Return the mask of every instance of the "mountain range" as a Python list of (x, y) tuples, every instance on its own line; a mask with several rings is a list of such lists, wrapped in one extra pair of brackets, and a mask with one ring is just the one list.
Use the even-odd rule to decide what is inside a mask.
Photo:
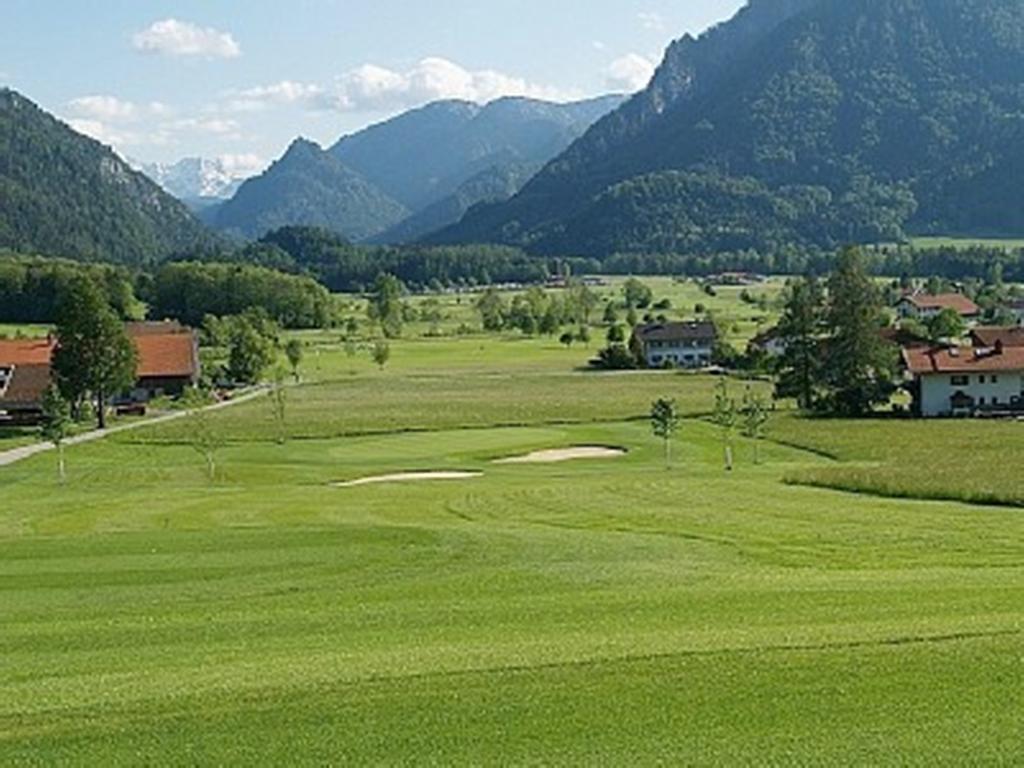
[(233, 199), (204, 217), (220, 230), (251, 239), (281, 225), (323, 226), (356, 241), (406, 242), (456, 222), (473, 204), (508, 199), (528, 178), (585, 132), (592, 123), (622, 103), (623, 97), (609, 96), (577, 103), (557, 104), (525, 98), (503, 98), (483, 106), (463, 101), (440, 101), (412, 111), (344, 138), (326, 150), (307, 140), (296, 141), (281, 159), (260, 176), (244, 183)]
[(194, 157), (183, 159), (174, 163), (145, 163), (128, 158), (128, 162), (136, 170), (140, 171), (194, 210), (200, 210), (233, 197), (241, 185), (247, 177), (234, 172), (223, 160)]
[(181, 203), (140, 172), (135, 171), (111, 149), (76, 132), (12, 89), (0, 89), (0, 247), (26, 252), (132, 264), (152, 263), (178, 253), (209, 246), (218, 240)]
[[(203, 209), (202, 218), (216, 228), (251, 240), (283, 225), (321, 226), (352, 241), (379, 243), (465, 244), (486, 243), (517, 246), (539, 255), (710, 254), (834, 248), (847, 242), (896, 242), (911, 234), (1024, 235), (1024, 71), (1024, 4), (1017, 0), (751, 0), (732, 18), (698, 37), (686, 36), (671, 44), (648, 87), (627, 100), (616, 96), (563, 105), (510, 97), (482, 106), (456, 100), (430, 104), (354, 134), (326, 148), (300, 138), (262, 175), (244, 182), (229, 201)], [(222, 242), (178, 201), (108, 148), (77, 133), (12, 90), (0, 90), (0, 247), (140, 265)], [(227, 194), (231, 181), (216, 167), (193, 159), (176, 168), (149, 168), (164, 184), (201, 191), (201, 197)]]
[(695, 39), (687, 36), (672, 45), (648, 88), (602, 120), (538, 174), (512, 200), (476, 207), (458, 224), (429, 239), (433, 242), (496, 242), (519, 245), (539, 253), (689, 252), (777, 248), (790, 244), (831, 248), (844, 241), (893, 241), (913, 232), (1005, 234), (1024, 232), (1024, 188), (1017, 183), (1024, 160), (1019, 149), (1024, 138), (1024, 5), (1017, 0), (752, 0), (735, 17)]

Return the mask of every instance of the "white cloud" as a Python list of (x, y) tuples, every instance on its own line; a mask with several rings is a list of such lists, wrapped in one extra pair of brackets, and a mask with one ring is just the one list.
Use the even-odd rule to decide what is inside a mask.
[(525, 79), (492, 70), (468, 70), (449, 60), (439, 57), (428, 57), (403, 72), (371, 64), (366, 64), (345, 73), (338, 78), (332, 91), (319, 94), (313, 101), (318, 107), (357, 112), (383, 112), (410, 108), (441, 99), (462, 99), (475, 102), (487, 102), (504, 96), (520, 96), (558, 101), (576, 98), (581, 94), (530, 82)]
[(295, 82), (286, 80), (270, 85), (251, 88), (231, 93), (227, 107), (229, 111), (240, 112), (257, 111), (275, 105), (302, 104), (313, 105), (318, 98), (323, 94), (323, 90), (320, 86)]
[(217, 158), (224, 169), (232, 178), (248, 178), (262, 172), (269, 165), (263, 158), (254, 154), (225, 154)]
[(665, 30), (666, 26), (664, 18), (657, 12), (648, 11), (638, 13), (637, 17), (642, 27), (649, 31), (661, 32)]
[(217, 118), (189, 118), (175, 121), (168, 126), (174, 130), (185, 131), (192, 131), (217, 135), (233, 135), (238, 134), (240, 127), (237, 121), (229, 119)]
[(617, 91), (634, 92), (643, 89), (650, 81), (655, 71), (655, 64), (649, 59), (637, 53), (630, 53), (613, 61), (605, 71), (606, 83), (609, 89)]
[(104, 121), (129, 121), (137, 119), (140, 111), (135, 104), (129, 101), (124, 101), (113, 96), (97, 95), (90, 95), (77, 98), (70, 101), (68, 105), (71, 111), (83, 120)]
[(126, 147), (145, 145), (162, 146), (170, 142), (170, 138), (164, 131), (159, 131), (146, 135), (133, 131), (109, 125), (99, 120), (83, 118), (69, 120), (69, 125), (77, 132), (92, 138), (121, 152)]
[(231, 34), (170, 18), (153, 23), (150, 27), (133, 35), (133, 46), (138, 51), (146, 53), (183, 57), (190, 56), (210, 58), (235, 58), (241, 55), (241, 48)]

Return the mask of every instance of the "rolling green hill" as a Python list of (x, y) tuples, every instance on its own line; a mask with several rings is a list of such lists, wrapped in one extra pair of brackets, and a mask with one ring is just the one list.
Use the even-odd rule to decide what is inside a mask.
[(14, 250), (88, 260), (101, 260), (133, 265), (151, 263), (184, 250), (211, 243), (214, 238), (183, 205), (121, 159), (112, 150), (76, 132), (15, 91), (0, 88), (0, 245)]
[[(602, 120), (507, 203), (477, 207), (459, 224), (435, 238), (444, 242), (494, 241), (527, 246), (538, 252), (604, 255), (619, 250), (772, 248), (780, 237), (830, 248), (847, 241), (884, 241), (902, 238), (908, 232), (978, 232), (1008, 234), (1024, 232), (1024, 192), (1016, 182), (1021, 164), (1017, 151), (1024, 134), (1024, 6), (1010, 0), (753, 0), (734, 18), (696, 40), (688, 37), (674, 43), (648, 89)], [(719, 190), (756, 186), (760, 192), (743, 200), (727, 194), (721, 207), (709, 207), (688, 193), (696, 185)], [(662, 194), (669, 186), (678, 186), (678, 194)]]

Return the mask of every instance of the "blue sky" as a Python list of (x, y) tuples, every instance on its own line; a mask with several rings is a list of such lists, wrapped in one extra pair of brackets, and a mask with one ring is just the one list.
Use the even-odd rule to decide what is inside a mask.
[(480, 101), (511, 94), (565, 100), (639, 88), (670, 41), (732, 16), (743, 0), (297, 0), (3, 0), (0, 16), (0, 82), (12, 86), (80, 129), (116, 147), (122, 154), (148, 161), (172, 161), (186, 156), (227, 157), (231, 165), (250, 170), (280, 154), (295, 136), (302, 135), (325, 143), (398, 112), (438, 98), (463, 98)]

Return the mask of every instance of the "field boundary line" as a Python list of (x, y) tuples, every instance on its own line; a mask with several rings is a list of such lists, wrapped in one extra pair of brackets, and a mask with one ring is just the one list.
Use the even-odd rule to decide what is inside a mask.
[[(193, 411), (183, 410), (145, 420), (118, 426), (103, 430), (95, 429), (65, 440), (65, 446), (74, 446), (90, 443), (116, 435), (180, 420)], [(40, 442), (0, 452), (0, 467), (10, 466), (39, 454), (55, 450), (55, 446), (50, 442)], [(259, 387), (236, 398), (206, 406), (201, 411), (216, 411), (253, 400), (265, 392), (266, 387)]]

